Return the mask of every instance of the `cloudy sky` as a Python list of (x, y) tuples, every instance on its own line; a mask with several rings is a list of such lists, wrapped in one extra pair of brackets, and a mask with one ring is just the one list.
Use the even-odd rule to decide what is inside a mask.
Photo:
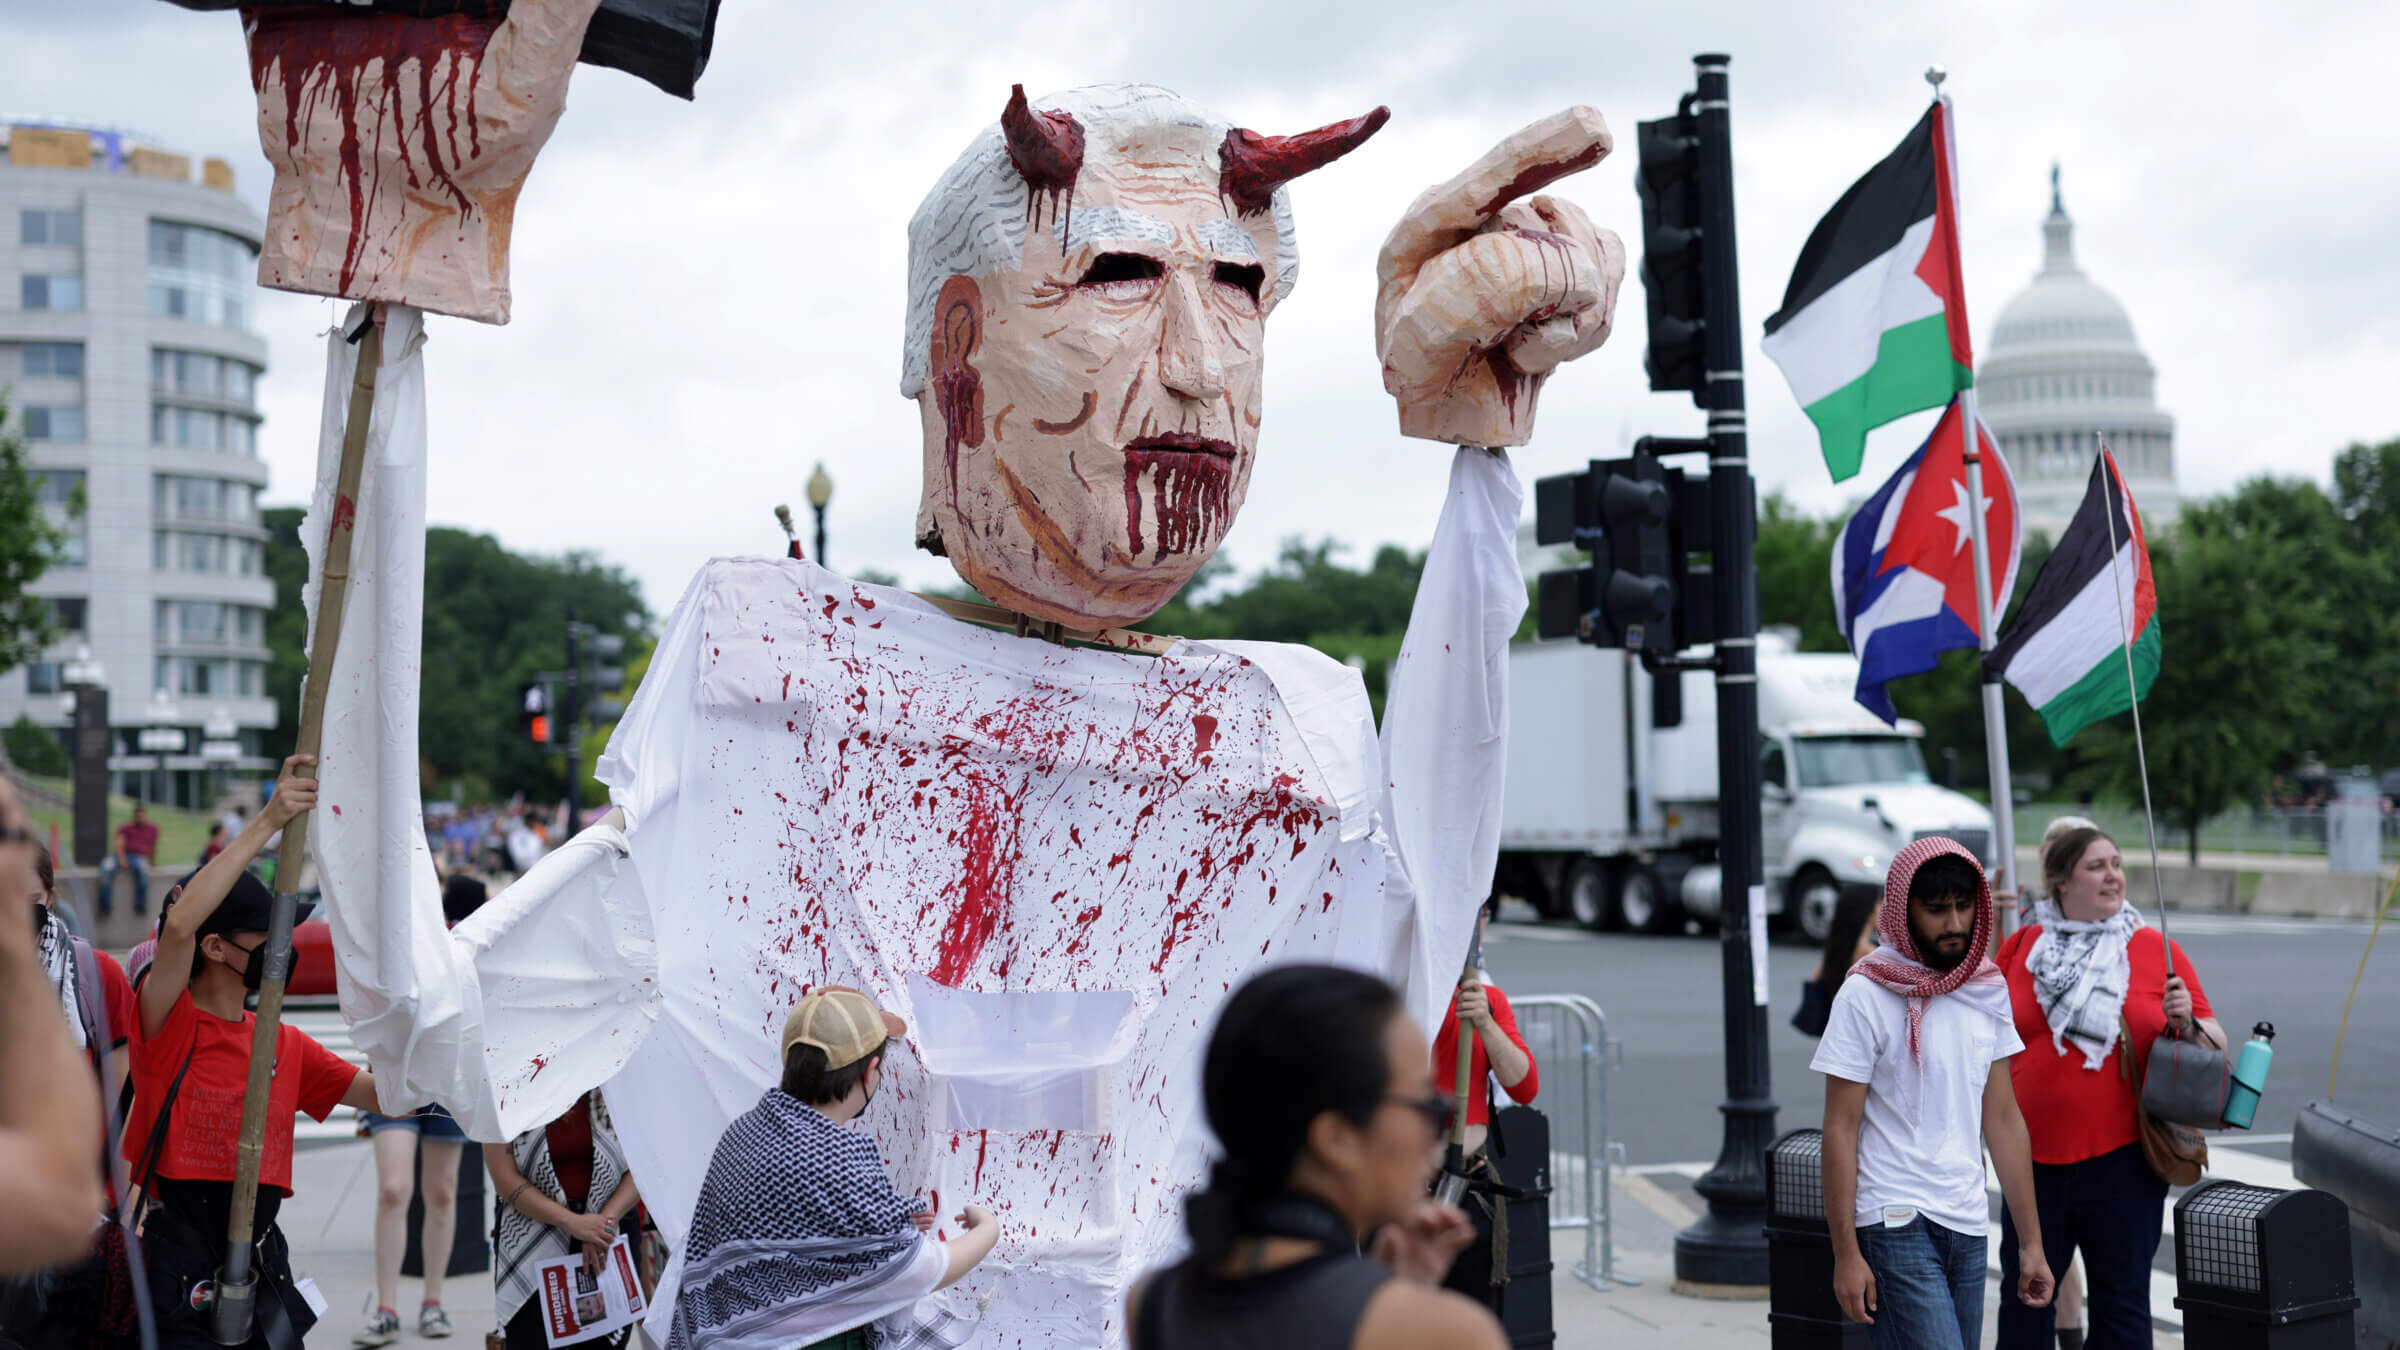
[[(1828, 512), (1868, 489), (1913, 447), (1931, 413), (1879, 432), (1860, 481), (1830, 484), (1808, 425), (1756, 343), (1807, 231), (1845, 186), (1891, 147), (1922, 112), (1924, 65), (1945, 63), (1959, 108), (1968, 291), (1980, 349), (2000, 308), (2038, 268), (2049, 163), (2060, 160), (2084, 268), (2128, 306), (2177, 424), (2181, 487), (2202, 496), (2266, 471), (2323, 477), (2340, 445), (2400, 434), (2400, 409), (2388, 395), (2400, 344), (2400, 126), (2353, 57), (2400, 49), (2400, 7), (2373, 3), (1889, 4), (1461, 5), (1233, 0), (1196, 8), (1079, 2), (926, 6), (725, 0), (714, 61), (689, 105), (616, 72), (584, 67), (516, 215), (513, 324), (499, 329), (441, 317), (430, 321), (431, 516), (533, 551), (595, 550), (630, 569), (662, 611), (709, 555), (781, 550), (770, 507), (794, 503), (817, 461), (834, 476), (831, 561), (932, 584), (949, 573), (908, 546), (918, 479), (917, 415), (898, 395), (906, 221), (926, 187), (1021, 82), (1036, 92), (1107, 79), (1161, 82), (1261, 132), (1289, 133), (1388, 103), (1392, 123), (1359, 153), (1295, 185), (1304, 279), (1271, 323), (1262, 459), (1226, 553), (1249, 570), (1292, 535), (1423, 546), (1439, 505), (1446, 453), (1398, 436), (1370, 336), (1374, 253), (1407, 201), (1525, 122), (1573, 102), (1598, 106), (1619, 138), (1620, 153), (1557, 187), (1639, 251), (1632, 124), (1670, 112), (1700, 50), (1730, 51), (1753, 461), (1763, 485)], [(234, 162), (242, 195), (263, 210), (267, 182), (236, 19), (143, 0), (19, 0), (0, 12), (0, 110), (138, 128), (172, 149)], [(1552, 380), (1521, 466), (1529, 477), (1616, 453), (1638, 434), (1699, 434), (1688, 398), (1645, 392), (1641, 291), (1629, 280), (1612, 343)], [(267, 292), (255, 312), (273, 353), (262, 391), (274, 502), (305, 500), (330, 302)]]

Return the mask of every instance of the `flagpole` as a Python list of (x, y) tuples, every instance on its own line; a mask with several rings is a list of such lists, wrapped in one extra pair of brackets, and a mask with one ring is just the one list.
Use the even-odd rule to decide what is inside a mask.
[[(1997, 896), (2018, 899), (2012, 787), (2001, 676), (1978, 660), (1993, 821)], [(1996, 647), (1997, 631), (1989, 553), (1985, 535), (1982, 449), (1983, 441), (1976, 388), (1971, 380), (1961, 396), (1964, 425), (1962, 429), (1980, 656), (1988, 657)], [(1964, 309), (1963, 279), (1960, 275), (1955, 176), (1951, 180), (1953, 216), (1950, 244), (1953, 287), (1949, 302)], [(2002, 935), (2014, 931), (2020, 922), (2016, 904), (2004, 904), (1998, 917)], [(1924, 73), (1939, 103), (1946, 70), (1935, 65)], [(1954, 176), (1953, 139), (1945, 117), (1943, 153)]]

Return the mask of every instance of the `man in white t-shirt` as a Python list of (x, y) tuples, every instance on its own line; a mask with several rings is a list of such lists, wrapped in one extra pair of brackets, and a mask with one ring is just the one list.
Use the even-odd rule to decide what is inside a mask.
[[(2014, 1096), (2006, 1060), (2024, 1048), (2014, 1028), (2006, 980), (1989, 957), (1995, 926), (1993, 898), (1981, 867), (1969, 850), (1947, 837), (1914, 841), (1893, 858), (1877, 922), (1881, 948), (1855, 964), (1835, 1000), (1811, 1068), (1827, 1075), (1823, 1149), (1824, 1200), (1836, 1256), (1836, 1295), (1849, 1318), (1868, 1323), (1876, 1350), (1974, 1350), (1979, 1343), (1986, 1281), (1988, 1214), (1982, 1142), (1988, 1142), (2007, 1202), (2015, 1214), (2035, 1213), (2029, 1137)], [(2020, 1297), (2029, 1306), (2046, 1306), (2053, 1286), (2035, 1221), (2020, 1224)]]

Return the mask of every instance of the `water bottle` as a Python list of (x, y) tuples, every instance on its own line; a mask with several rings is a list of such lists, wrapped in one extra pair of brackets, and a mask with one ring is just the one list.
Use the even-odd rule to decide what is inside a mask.
[(2232, 1080), (2222, 1120), (2229, 1127), (2247, 1129), (2252, 1126), (2257, 1105), (2263, 1093), (2273, 1055), (2272, 1040), (2275, 1033), (2272, 1023), (2262, 1021), (2256, 1024), (2252, 1038), (2242, 1049), (2232, 1073)]

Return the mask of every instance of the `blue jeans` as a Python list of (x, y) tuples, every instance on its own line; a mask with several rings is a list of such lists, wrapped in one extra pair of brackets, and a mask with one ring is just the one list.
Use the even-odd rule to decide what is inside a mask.
[[(147, 914), (150, 876), (150, 859), (139, 854), (128, 854), (126, 870), (132, 874), (134, 891), (134, 913)], [(103, 858), (98, 878), (98, 913), (104, 917), (111, 912), (113, 897), (113, 883), (119, 873), (116, 855), (112, 853)]]
[(1859, 1248), (1874, 1276), (1876, 1298), (1869, 1338), (1876, 1350), (1975, 1350), (1979, 1343), (1987, 1273), (1987, 1238), (1956, 1233), (1921, 1216), (1899, 1229), (1881, 1226), (1857, 1228)]
[[(2045, 1255), (2055, 1278), (2079, 1250), (2085, 1259), (2088, 1350), (2145, 1350), (2154, 1343), (2150, 1284), (2153, 1261), (2162, 1242), (2168, 1186), (2149, 1167), (2138, 1142), (2097, 1157), (2064, 1165), (2034, 1164), (2034, 1192)], [(2055, 1346), (2055, 1305), (2030, 1309), (2016, 1300), (2018, 1228), (2013, 1215), (2003, 1208), (2002, 1287), (1997, 1343), (2001, 1350)]]

